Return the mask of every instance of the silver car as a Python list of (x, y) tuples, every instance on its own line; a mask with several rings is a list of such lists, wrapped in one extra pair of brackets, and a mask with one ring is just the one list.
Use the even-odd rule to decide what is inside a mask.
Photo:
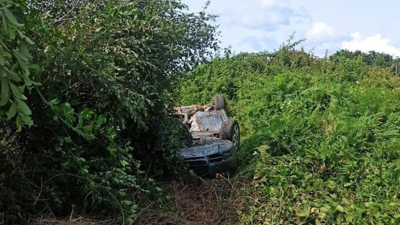
[(240, 131), (238, 122), (228, 118), (225, 109), (225, 102), (222, 95), (218, 95), (214, 97), (214, 102), (210, 104), (201, 106), (195, 105), (175, 107), (175, 115), (179, 117), (186, 135), (181, 139), (182, 143), (181, 154), (186, 162), (189, 164), (189, 169), (194, 171), (199, 176), (215, 177), (223, 173), (228, 172), (232, 173), (236, 172), (238, 165), (237, 151), (240, 145)]

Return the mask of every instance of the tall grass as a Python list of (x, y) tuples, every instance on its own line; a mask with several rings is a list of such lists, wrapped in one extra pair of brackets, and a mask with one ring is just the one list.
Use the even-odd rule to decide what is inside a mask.
[(250, 202), (250, 212), (241, 218), (243, 223), (266, 224), (400, 224), (400, 135), (399, 131), (400, 119), (400, 80), (388, 69), (364, 64), (362, 56), (355, 58), (337, 57), (333, 60), (317, 58), (303, 51), (295, 51), (292, 45), (288, 45), (273, 53), (241, 54), (231, 57), (214, 59), (210, 64), (200, 66), (187, 75), (179, 84), (182, 104), (205, 103), (217, 93), (223, 93), (228, 99), (230, 115), (239, 121), (243, 136), (240, 154), (242, 167), (250, 173), (256, 194)]

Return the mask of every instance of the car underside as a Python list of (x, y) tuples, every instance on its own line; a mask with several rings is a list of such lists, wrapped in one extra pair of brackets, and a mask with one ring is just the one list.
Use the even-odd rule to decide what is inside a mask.
[(240, 133), (237, 121), (229, 119), (226, 114), (223, 96), (219, 95), (214, 97), (214, 102), (210, 104), (201, 106), (197, 105), (175, 107), (175, 115), (179, 117), (183, 128), (186, 134), (182, 140), (181, 154), (189, 166), (189, 169), (194, 171), (198, 176), (215, 177), (225, 172), (234, 173), (238, 166), (237, 151), (239, 147), (240, 139)]

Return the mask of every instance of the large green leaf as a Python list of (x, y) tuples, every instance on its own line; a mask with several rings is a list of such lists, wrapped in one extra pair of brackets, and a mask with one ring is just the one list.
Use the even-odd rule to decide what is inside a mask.
[(7, 34), (8, 30), (7, 20), (6, 19), (3, 13), (1, 13), (2, 19), (2, 32), (5, 36)]
[(9, 100), (10, 95), (9, 97), (10, 88), (8, 79), (4, 77), (1, 77), (1, 97), (0, 106), (3, 106), (7, 104)]
[(15, 17), (12, 12), (8, 9), (7, 8), (3, 8), (3, 12), (4, 10), (5, 15), (9, 21), (9, 22), (15, 26), (19, 27), (23, 27), (23, 24), (18, 23)]
[(10, 79), (16, 81), (16, 82), (20, 82), (21, 80), (20, 75), (19, 75), (15, 72), (5, 67), (6, 68), (4, 68), (7, 73), (8, 74)]
[(16, 36), (15, 32), (13, 27), (9, 26), (8, 29), (8, 33), (11, 40), (14, 40)]
[(28, 59), (29, 56), (24, 54), (23, 53), (19, 51), (14, 49), (12, 52), (13, 52), (15, 57), (19, 60), (24, 61), (22, 62), (26, 62), (30, 61)]
[(22, 129), (22, 124), (20, 119), (21, 118), (17, 116), (16, 119), (16, 124), (18, 131), (21, 131)]
[(27, 115), (31, 115), (32, 113), (30, 109), (25, 102), (19, 99), (16, 99), (16, 100), (18, 107), (22, 113), (23, 113)]
[(16, 97), (18, 99), (25, 100), (27, 99), (21, 92), (18, 87), (17, 88), (14, 84), (10, 83), (10, 85), (12, 92), (15, 98)]
[(17, 106), (15, 102), (11, 105), (11, 106), (7, 114), (7, 119), (9, 120), (15, 116), (17, 111)]
[(31, 87), (33, 83), (32, 80), (28, 77), (25, 76), (23, 77), (25, 85), (29, 87), (30, 85)]
[(20, 113), (19, 116), (20, 116), (23, 123), (29, 126), (32, 126), (33, 125), (33, 121), (31, 117), (27, 115), (23, 114), (25, 113)]
[(22, 31), (17, 30), (18, 33), (21, 38), (25, 40), (28, 44), (32, 45), (35, 43), (33, 41), (21, 32)]

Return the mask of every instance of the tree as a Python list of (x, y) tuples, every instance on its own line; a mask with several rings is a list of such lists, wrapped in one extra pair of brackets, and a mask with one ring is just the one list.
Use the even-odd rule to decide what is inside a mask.
[(362, 52), (359, 50), (353, 52), (348, 50), (340, 50), (331, 56), (330, 59), (335, 60), (339, 60), (340, 56), (341, 57), (348, 59), (354, 59), (358, 57), (363, 57), (363, 61), (368, 65), (379, 66), (377, 67), (387, 68), (392, 66), (396, 64), (394, 59), (391, 55), (384, 53), (379, 53), (375, 51), (370, 51), (367, 53)]
[[(35, 44), (30, 50), (31, 60), (41, 65), (42, 69), (36, 76), (36, 80), (41, 83), (41, 87), (24, 92), (35, 126), (26, 127), (20, 132), (15, 132), (16, 128), (12, 122), (3, 122), (1, 128), (4, 139), (0, 160), (6, 162), (0, 165), (0, 177), (6, 191), (0, 193), (0, 211), (9, 216), (23, 212), (35, 214), (46, 209), (61, 215), (74, 204), (82, 208), (90, 207), (93, 212), (108, 208), (110, 212), (118, 213), (123, 223), (130, 223), (135, 216), (137, 207), (126, 195), (129, 191), (138, 189), (142, 179), (141, 170), (152, 164), (151, 160), (166, 168), (179, 159), (178, 140), (166, 113), (166, 107), (171, 103), (169, 91), (171, 81), (181, 73), (205, 60), (217, 47), (216, 26), (210, 24), (216, 17), (203, 13), (195, 14), (186, 12), (186, 6), (177, 0), (160, 0), (62, 1), (44, 1), (38, 0), (11, 10), (26, 27), (25, 31)], [(10, 69), (18, 74), (26, 71), (18, 66)], [(11, 43), (21, 43), (11, 38), (1, 37)], [(6, 209), (5, 204), (14, 206)]]

